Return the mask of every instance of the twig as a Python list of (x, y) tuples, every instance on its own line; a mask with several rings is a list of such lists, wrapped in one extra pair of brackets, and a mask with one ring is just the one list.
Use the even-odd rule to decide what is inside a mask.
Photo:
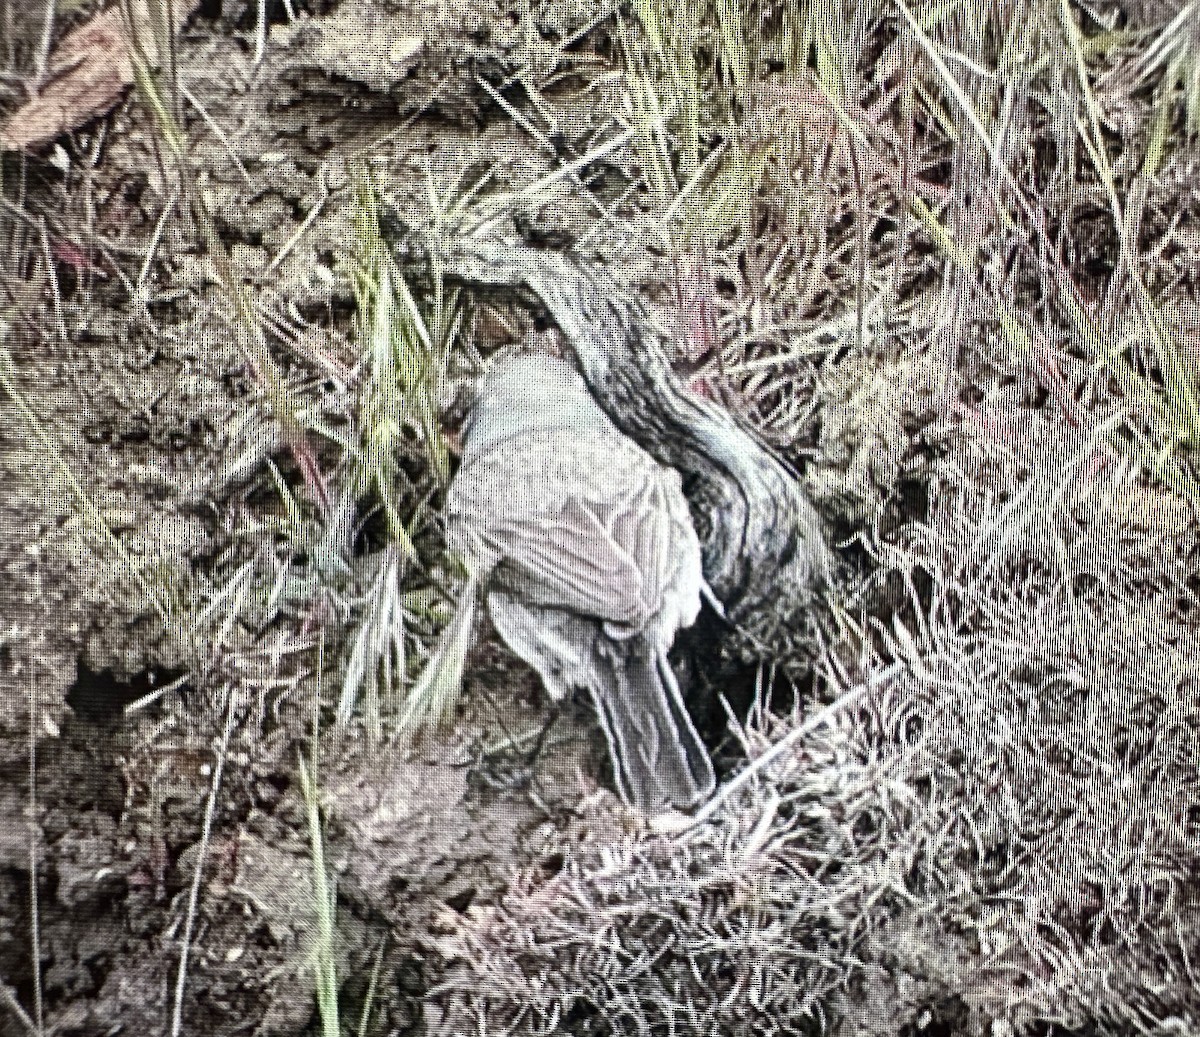
[(209, 847), (216, 805), (233, 725), (234, 708), (234, 697), (231, 684), (226, 684), (224, 706), (225, 720), (220, 742), (217, 752), (194, 873), (189, 895), (187, 912), (176, 981), (171, 1026), (171, 1037), (178, 1037), (182, 1031), (183, 1003), (191, 945), (193, 938), (202, 878)]
[(29, 1034), (40, 1037), (42, 1031), (22, 1008), (12, 988), (0, 980), (0, 1001), (13, 1015)]
[(39, 835), (36, 810), (37, 804), (37, 769), (36, 746), (37, 722), (37, 698), (35, 682), (31, 678), (28, 682), (29, 714), (29, 826), (30, 920), (31, 964), (33, 987), (35, 1031), (39, 1036), (44, 1033), (44, 1013), (40, 954), (41, 948), (38, 891), (39, 871), (38, 867)]

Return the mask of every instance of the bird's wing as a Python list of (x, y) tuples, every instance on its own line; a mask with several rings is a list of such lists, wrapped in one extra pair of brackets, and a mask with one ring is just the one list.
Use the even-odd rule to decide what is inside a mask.
[(518, 580), (532, 604), (568, 610), (638, 630), (658, 610), (670, 569), (671, 517), (659, 502), (661, 469), (623, 437), (580, 437), (566, 444), (533, 434), (512, 445), (513, 452), (486, 454), (474, 459), (456, 480), (446, 505), (456, 549), (469, 551), (468, 539), (474, 539), (491, 564), (501, 565), (505, 578)]
[(511, 517), (492, 516), (480, 537), (488, 550), (501, 559), (503, 579), (517, 582), (530, 603), (545, 607), (560, 608), (613, 623), (639, 625), (651, 615), (643, 588), (643, 574), (637, 560), (604, 528), (599, 515), (584, 502), (567, 501), (555, 516)]
[(567, 611), (530, 606), (521, 596), (497, 589), (487, 595), (488, 610), (497, 632), (513, 652), (538, 673), (549, 695), (555, 700), (564, 700), (577, 688), (588, 686), (587, 666), (598, 631), (597, 623)]
[[(641, 580), (641, 599), (645, 619), (653, 618), (653, 630), (648, 629), (644, 621), (636, 628), (661, 637), (664, 648), (670, 645), (677, 630), (692, 624), (699, 612), (701, 587), (703, 582), (699, 541), (694, 529), (677, 473), (662, 467), (643, 456), (644, 469), (639, 480), (628, 485), (625, 494), (595, 501), (593, 505), (608, 534), (634, 562)], [(622, 636), (610, 623), (608, 630), (610, 636)]]

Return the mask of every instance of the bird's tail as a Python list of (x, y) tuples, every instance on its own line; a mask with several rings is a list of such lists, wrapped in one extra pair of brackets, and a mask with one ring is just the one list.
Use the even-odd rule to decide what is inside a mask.
[(647, 814), (669, 806), (687, 810), (708, 798), (716, 785), (711, 761), (687, 711), (678, 686), (665, 654), (648, 646), (629, 646), (629, 654), (601, 642), (589, 673), (589, 687), (608, 742), (618, 788), (627, 802)]

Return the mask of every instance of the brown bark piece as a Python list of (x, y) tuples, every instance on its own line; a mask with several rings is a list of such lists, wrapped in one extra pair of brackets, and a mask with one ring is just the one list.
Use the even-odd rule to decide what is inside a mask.
[[(63, 38), (52, 54), (45, 83), (35, 95), (0, 124), (0, 150), (36, 151), (61, 135), (110, 110), (133, 82), (132, 49), (124, 16), (117, 6), (101, 13)], [(134, 7), (143, 46), (152, 51), (154, 37), (144, 3), (135, 3)], [(200, 0), (174, 0), (173, 9), (176, 32), (199, 6)]]

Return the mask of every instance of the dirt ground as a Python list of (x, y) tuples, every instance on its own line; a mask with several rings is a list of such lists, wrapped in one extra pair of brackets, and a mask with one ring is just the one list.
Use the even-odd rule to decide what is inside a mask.
[[(13, 224), (31, 254), (49, 251), (58, 280), (3, 314), (16, 385), (37, 414), (33, 425), (9, 393), (0, 393), (0, 844), (0, 1033), (258, 1035), (320, 1034), (313, 961), (323, 940), (300, 758), (317, 775), (325, 821), (323, 850), (338, 905), (333, 952), (343, 1021), (369, 1010), (366, 1034), (436, 1033), (423, 1005), (443, 974), (442, 942), (455, 920), (497, 904), (519, 876), (554, 875), (577, 847), (634, 824), (614, 800), (594, 720), (584, 708), (560, 715), (536, 759), (498, 747), (511, 733), (528, 745), (548, 713), (535, 677), (490, 641), (472, 650), (464, 698), (447, 735), (377, 745), (362, 724), (312, 740), (314, 725), (329, 724), (347, 633), (339, 603), (317, 591), (289, 591), (282, 609), (248, 596), (228, 652), (198, 661), (185, 626), (250, 563), (270, 569), (286, 516), (265, 461), (303, 498), (304, 472), (284, 444), (264, 433), (259, 389), (211, 263), (179, 198), (171, 160), (147, 107), (126, 91), (113, 110), (21, 160), (5, 157), (5, 185), (19, 184), (27, 209), (54, 214), (45, 225)], [(357, 362), (350, 334), (356, 300), (344, 258), (355, 251), (355, 175), (364, 166), (393, 199), (421, 208), (430, 183), (448, 194), (499, 157), (506, 185), (531, 184), (562, 161), (554, 142), (577, 140), (612, 100), (599, 73), (618, 53), (599, 0), (532, 5), (347, 0), (316, 5), (293, 21), (283, 4), (269, 4), (261, 55), (257, 5), (202, 3), (177, 37), (181, 116), (197, 188), (264, 324), (274, 362), (301, 398), (314, 387), (346, 385)], [(561, 132), (532, 138), (508, 108), (513, 68), (537, 72), (539, 115)], [(595, 218), (579, 197), (533, 212), (531, 236), (576, 235)], [(625, 280), (664, 297), (667, 260), (613, 245)], [(831, 380), (826, 429), (843, 417), (853, 439), (862, 397)], [(914, 481), (903, 484), (887, 523), (926, 507)], [(598, 164), (592, 189), (618, 198), (628, 174)], [(955, 1034), (958, 1004), (948, 1004), (917, 1032)], [(849, 530), (858, 517), (834, 505), (825, 517)], [(314, 439), (318, 465), (333, 465), (337, 451)], [(836, 468), (836, 443), (807, 451)], [(70, 242), (85, 237), (106, 246), (82, 253)], [(344, 427), (344, 412), (319, 415), (329, 428)], [(41, 962), (30, 957), (32, 931), (40, 934)], [(362, 536), (364, 561), (381, 542)]]

